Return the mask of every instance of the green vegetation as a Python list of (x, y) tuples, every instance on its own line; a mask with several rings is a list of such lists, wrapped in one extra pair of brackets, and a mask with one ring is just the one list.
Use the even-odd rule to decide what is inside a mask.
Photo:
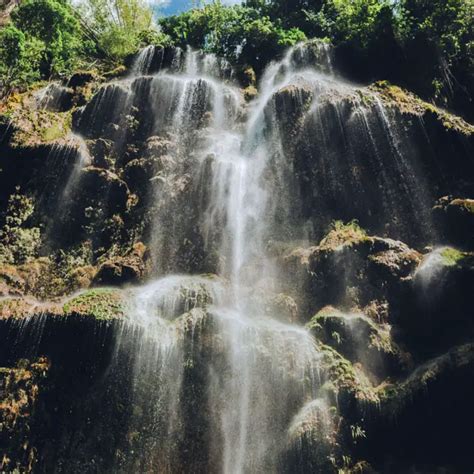
[(36, 256), (40, 242), (40, 228), (29, 226), (29, 221), (34, 211), (34, 205), (33, 200), (29, 197), (19, 193), (19, 188), (17, 188), (17, 193), (11, 195), (8, 202), (4, 224), (0, 233), (0, 263), (23, 263)]
[(339, 247), (348, 245), (350, 246), (364, 241), (368, 239), (367, 233), (361, 228), (356, 220), (354, 220), (347, 223), (340, 221), (334, 221), (331, 225), (330, 229), (328, 233), (319, 244), (319, 248), (323, 250), (334, 250)]
[(306, 35), (299, 29), (295, 27), (285, 28), (280, 20), (272, 20), (263, 7), (243, 6), (226, 7), (218, 0), (201, 8), (196, 8), (180, 15), (162, 19), (160, 23), (164, 33), (168, 34), (175, 44), (182, 46), (188, 45), (221, 55), (226, 57), (235, 63), (249, 64), (259, 71), (269, 61), (273, 59), (286, 48), (306, 39)]
[(458, 264), (465, 258), (466, 254), (454, 248), (448, 247), (441, 251), (441, 255), (443, 259), (443, 263), (447, 266), (455, 266)]
[(166, 38), (153, 26), (151, 10), (145, 0), (86, 0), (77, 8), (68, 0), (24, 0), (12, 12), (9, 24), (0, 31), (0, 97), (8, 95), (14, 90), (25, 88), (37, 80), (63, 76), (81, 68), (87, 69), (91, 65), (111, 70), (124, 60), (125, 56), (136, 51), (142, 44), (165, 44)]
[(70, 71), (78, 65), (79, 58), (85, 51), (89, 45), (81, 35), (80, 24), (69, 4), (60, 0), (25, 0), (12, 12), (10, 24), (0, 32), (0, 89), (7, 93), (15, 87), (27, 85), (40, 78), (45, 78)]
[(306, 38), (327, 38), (338, 47), (352, 74), (364, 80), (388, 79), (411, 88), (427, 98), (434, 98), (444, 105), (454, 104), (469, 116), (470, 108), (462, 103), (472, 95), (474, 68), (472, 53), (474, 42), (474, 3), (470, 0), (344, 0), (248, 0), (241, 6), (227, 7), (217, 0), (210, 4), (173, 17), (162, 19), (160, 23), (164, 31), (178, 45), (189, 44), (224, 56), (242, 65), (249, 64), (259, 72), (266, 62), (281, 53), (286, 47)]
[(25, 0), (13, 11), (10, 23), (0, 32), (0, 87), (4, 94), (42, 78), (58, 77), (80, 67), (112, 63), (116, 66), (140, 47), (148, 44), (190, 46), (223, 56), (244, 70), (250, 67), (259, 73), (268, 62), (282, 54), (287, 47), (309, 38), (324, 38), (336, 46), (339, 57), (355, 79), (367, 81), (385, 79), (409, 88), (427, 99), (434, 99), (441, 105), (453, 107), (465, 114), (468, 120), (474, 118), (470, 101), (474, 91), (474, 63), (473, 59), (474, 37), (474, 2), (467, 0), (247, 0), (241, 5), (226, 6), (219, 0), (199, 6), (181, 14), (154, 21), (151, 9), (145, 0), (86, 0), (77, 8), (68, 0)]
[(101, 289), (89, 290), (71, 299), (63, 305), (64, 314), (76, 314), (88, 317), (93, 317), (99, 320), (108, 320), (123, 316), (124, 312), (124, 304), (122, 296), (119, 290), (104, 288)]
[(97, 49), (109, 58), (120, 61), (129, 54), (136, 52), (140, 45), (153, 44), (164, 46), (169, 43), (169, 39), (154, 26), (152, 11), (145, 0), (86, 0), (80, 7), (85, 20), (85, 30), (89, 36), (93, 38)]

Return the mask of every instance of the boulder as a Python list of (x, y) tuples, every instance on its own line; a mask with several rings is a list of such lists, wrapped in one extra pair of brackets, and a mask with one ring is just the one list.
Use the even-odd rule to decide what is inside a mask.
[(99, 138), (95, 140), (91, 140), (87, 141), (87, 144), (89, 151), (93, 158), (93, 164), (95, 167), (109, 169), (112, 167), (112, 163), (111, 156), (113, 151), (114, 143), (110, 140)]
[(118, 212), (123, 211), (127, 208), (127, 204), (129, 196), (129, 192), (127, 184), (114, 173), (104, 169), (91, 166), (82, 170), (80, 178), (81, 191), (80, 200), (84, 205), (84, 207), (99, 207), (110, 212)]
[(94, 286), (105, 285), (120, 285), (139, 281), (145, 276), (147, 268), (147, 262), (148, 256), (146, 248), (142, 243), (136, 243), (128, 253), (123, 256), (119, 256), (113, 257), (101, 264), (93, 280)]
[(441, 228), (445, 241), (465, 249), (474, 249), (474, 199), (461, 198), (452, 199), (449, 195), (438, 200), (433, 209), (433, 216), (439, 228)]
[(331, 346), (352, 363), (360, 363), (369, 371), (379, 379), (383, 379), (389, 373), (397, 373), (403, 368), (402, 353), (391, 337), (391, 328), (386, 324), (377, 324), (364, 314), (360, 313), (344, 313), (337, 309), (329, 306), (324, 308), (317, 313), (307, 325), (315, 337), (324, 344)]
[(328, 305), (342, 307), (345, 311), (370, 305), (375, 301), (384, 301), (397, 303), (399, 297), (410, 285), (411, 278), (421, 259), (421, 254), (401, 242), (390, 239), (370, 236), (355, 223), (344, 224), (338, 221), (318, 245), (310, 247), (301, 247), (285, 252), (280, 259), (289, 276), (288, 283), (302, 302), (303, 320), (313, 315), (318, 309)]
[(466, 343), (474, 334), (474, 320), (470, 302), (471, 297), (474, 286), (474, 255), (449, 247), (441, 247), (425, 255), (423, 260), (417, 269), (410, 284), (410, 292), (399, 303), (400, 308), (399, 317), (397, 322), (403, 333), (401, 336), (411, 349), (410, 350), (424, 357), (429, 357), (446, 350), (454, 344)]
[(97, 80), (98, 78), (94, 72), (90, 71), (80, 71), (73, 74), (69, 79), (67, 83), (67, 87), (74, 88), (83, 87), (89, 83)]
[(419, 472), (443, 472), (462, 473), (472, 471), (472, 458), (470, 450), (470, 434), (474, 418), (472, 399), (474, 395), (474, 345), (470, 343), (452, 348), (447, 352), (422, 364), (407, 377), (400, 380), (393, 380), (379, 389), (380, 405), (366, 414), (366, 440), (363, 451), (370, 454), (372, 464), (383, 472), (410, 472), (414, 467), (419, 466)]
[(89, 290), (71, 298), (64, 303), (63, 308), (64, 315), (69, 316), (78, 316), (82, 317), (93, 318), (98, 321), (108, 321), (122, 318), (125, 314), (126, 302), (126, 298), (123, 293), (116, 289), (104, 288)]

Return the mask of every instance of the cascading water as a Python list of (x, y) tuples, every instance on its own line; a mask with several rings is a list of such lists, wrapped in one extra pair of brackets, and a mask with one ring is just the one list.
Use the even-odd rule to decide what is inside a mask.
[[(174, 53), (149, 47), (140, 53), (129, 77), (103, 87), (78, 118), (76, 127), (88, 137), (111, 137), (117, 152), (124, 154), (129, 141), (145, 143), (145, 156), (153, 167), (147, 196), (153, 213), (150, 226), (150, 247), (156, 274), (168, 275), (144, 287), (132, 290), (127, 324), (118, 339), (116, 361), (121, 361), (124, 353), (130, 354), (134, 408), (129, 430), (136, 442), (127, 468), (145, 472), (213, 472), (236, 473), (285, 471), (288, 451), (304, 434), (304, 427), (316, 419), (320, 430), (331, 432), (331, 420), (325, 402), (319, 350), (310, 333), (286, 319), (282, 311), (268, 302), (280, 286), (279, 268), (267, 253), (267, 242), (279, 236), (289, 240), (315, 238), (317, 224), (301, 204), (300, 192), (306, 181), (300, 177), (298, 158), (291, 159), (292, 131), (298, 126), (298, 140), (304, 140), (309, 126), (313, 132), (304, 153), (319, 161), (330, 186), (326, 193), (334, 194), (336, 166), (327, 162), (337, 153), (331, 146), (333, 137), (339, 134), (348, 152), (345, 167), (353, 171), (353, 180), (360, 164), (351, 154), (351, 148), (361, 146), (357, 137), (365, 136), (364, 147), (373, 151), (376, 170), (380, 152), (388, 150), (401, 174), (409, 176), (406, 194), (415, 193), (417, 185), (415, 174), (399, 151), (388, 115), (373, 93), (347, 84), (334, 75), (329, 46), (320, 43), (292, 48), (282, 61), (270, 65), (262, 79), (258, 98), (246, 107), (226, 62), (190, 50)], [(194, 274), (211, 268), (219, 277), (183, 275), (183, 269)], [(398, 203), (393, 196), (384, 196), (383, 203), (391, 213)], [(327, 129), (326, 115), (335, 116), (335, 129)], [(326, 201), (317, 188), (309, 196)], [(360, 97), (365, 94), (369, 105)]]
[[(205, 250), (217, 252), (220, 279), (177, 275), (167, 276), (133, 292), (129, 312), (129, 323), (120, 336), (117, 351), (133, 354), (134, 404), (146, 403), (150, 416), (137, 417), (136, 423), (147, 427), (142, 436), (135, 466), (155, 472), (199, 471), (198, 459), (184, 460), (180, 450), (197, 422), (186, 418), (190, 384), (198, 372), (203, 372), (199, 394), (193, 393), (194, 400), (207, 415), (205, 420), (212, 435), (206, 434), (205, 471), (233, 473), (252, 472), (274, 472), (280, 470), (288, 441), (288, 429), (292, 419), (304, 405), (317, 397), (320, 381), (318, 370), (319, 355), (313, 340), (305, 329), (281, 321), (278, 313), (269, 318), (254, 290), (273, 290), (275, 272), (270, 260), (265, 257), (265, 240), (272, 225), (271, 192), (265, 177), (271, 158), (271, 143), (265, 143), (266, 116), (264, 110), (272, 93), (263, 93), (260, 101), (250, 110), (244, 124), (242, 120), (246, 113), (237, 89), (222, 80), (222, 66), (215, 58), (188, 51), (169, 69), (147, 76), (154, 52), (148, 48), (137, 58), (132, 77), (121, 83), (104, 89), (99, 105), (110, 94), (125, 91), (122, 108), (112, 112), (118, 116), (129, 115), (135, 106), (146, 100), (153, 101), (151, 120), (147, 125), (147, 133), (178, 137), (180, 150), (172, 157), (176, 173), (183, 173), (192, 166), (193, 192), (200, 206), (196, 222), (203, 236)], [(163, 187), (154, 185), (153, 199), (164, 201), (164, 208), (154, 217), (152, 246), (158, 261), (163, 258), (172, 260), (166, 240), (169, 236), (163, 228), (163, 216), (171, 202)], [(267, 80), (277, 82), (278, 67)], [(143, 384), (147, 384), (151, 393), (143, 394)], [(101, 108), (96, 104), (94, 114)]]

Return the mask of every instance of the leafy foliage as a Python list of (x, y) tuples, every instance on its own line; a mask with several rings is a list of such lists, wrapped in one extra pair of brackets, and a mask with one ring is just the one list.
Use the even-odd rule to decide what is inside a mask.
[(180, 15), (162, 19), (160, 23), (164, 33), (168, 34), (178, 45), (188, 44), (195, 47), (224, 56), (235, 62), (242, 64), (250, 64), (258, 70), (286, 48), (306, 39), (306, 35), (297, 28), (284, 28), (280, 19), (273, 20), (267, 15), (261, 15), (258, 9), (247, 6), (238, 6), (230, 7), (224, 6), (219, 0), (200, 8), (196, 8)]
[(39, 68), (44, 51), (44, 43), (34, 38), (27, 38), (24, 33), (12, 25), (9, 25), (0, 31), (0, 92), (3, 88), (7, 92), (16, 87), (25, 84), (29, 84), (39, 79), (40, 75)]
[(32, 199), (19, 193), (19, 188), (16, 193), (11, 195), (9, 200), (5, 218), (5, 222), (0, 233), (0, 260), (4, 263), (23, 263), (36, 256), (40, 242), (40, 229), (36, 227), (32, 227), (28, 226), (28, 222), (34, 211), (34, 205)]
[(152, 12), (146, 0), (86, 0), (82, 5), (82, 12), (90, 29), (94, 32), (98, 48), (112, 59), (119, 60), (136, 51), (141, 44), (161, 44), (166, 43), (166, 39), (153, 25)]
[(40, 42), (45, 46), (42, 58), (42, 71), (44, 75), (61, 73), (70, 70), (76, 65), (78, 53), (81, 48), (81, 38), (79, 24), (71, 9), (65, 4), (58, 0), (24, 0), (12, 14), (12, 23), (28, 37)]
[(151, 9), (143, 0), (86, 0), (78, 11), (68, 0), (24, 0), (12, 11), (10, 23), (0, 31), (0, 96), (8, 94), (12, 89), (25, 87), (38, 80), (61, 76), (83, 66), (85, 62), (93, 62), (97, 60), (122, 61), (125, 56), (136, 51), (141, 44), (165, 44), (168, 39), (153, 26)]
[(190, 46), (223, 56), (245, 69), (249, 65), (258, 73), (271, 60), (282, 54), (285, 48), (308, 38), (327, 38), (336, 46), (339, 62), (345, 66), (353, 79), (361, 81), (387, 80), (412, 89), (424, 97), (463, 112), (468, 119), (474, 119), (472, 100), (474, 93), (474, 1), (467, 0), (245, 0), (242, 5), (226, 6), (219, 0), (214, 0), (175, 16), (160, 19), (159, 25), (154, 24), (152, 12), (146, 0), (84, 0), (78, 12), (68, 0), (25, 0), (13, 11), (11, 24), (0, 32), (0, 88), (7, 92), (13, 88), (26, 86), (38, 79), (69, 72), (84, 60), (121, 62), (140, 47), (148, 44)]

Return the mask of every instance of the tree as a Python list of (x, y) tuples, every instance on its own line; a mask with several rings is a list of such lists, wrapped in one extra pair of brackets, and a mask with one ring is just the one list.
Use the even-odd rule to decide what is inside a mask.
[(45, 49), (44, 43), (34, 38), (27, 38), (24, 33), (12, 25), (8, 25), (0, 31), (0, 97), (6, 95), (14, 88), (28, 85), (40, 78), (39, 68)]
[(262, 15), (262, 10), (248, 6), (225, 6), (218, 0), (199, 8), (196, 8), (180, 15), (165, 18), (160, 21), (163, 32), (167, 33), (177, 45), (188, 45), (221, 55), (238, 64), (248, 64), (259, 70), (270, 60), (279, 55), (285, 48), (307, 38), (302, 31), (297, 28), (286, 29), (280, 21), (272, 21), (268, 15)]
[(407, 68), (412, 73), (407, 79), (407, 85), (426, 97), (430, 97), (447, 107), (453, 107), (465, 113), (468, 120), (474, 119), (472, 100), (474, 92), (474, 2), (470, 0), (401, 0), (397, 6), (398, 20), (398, 35), (405, 52)]
[(24, 34), (27, 39), (33, 39), (44, 43), (44, 51), (41, 64), (41, 73), (43, 77), (59, 74), (72, 70), (77, 64), (78, 57), (83, 46), (83, 38), (79, 22), (69, 4), (60, 0), (24, 0), (12, 13), (11, 17), (13, 25)]
[(164, 37), (159, 35), (153, 24), (153, 14), (146, 0), (86, 0), (82, 7), (86, 22), (95, 33), (99, 48), (104, 51), (113, 59), (119, 60), (136, 51), (144, 40), (163, 41)]

